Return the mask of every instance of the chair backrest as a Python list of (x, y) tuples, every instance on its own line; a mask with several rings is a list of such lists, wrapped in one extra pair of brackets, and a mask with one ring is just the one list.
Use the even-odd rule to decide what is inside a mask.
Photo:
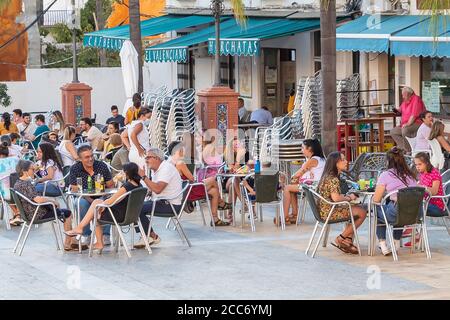
[(324, 222), (324, 221), (321, 216), (320, 213), (319, 207), (314, 196), (314, 195), (309, 186), (302, 184), (301, 186), (304, 193), (307, 201), (316, 220), (320, 222)]
[(366, 157), (362, 163), (361, 168), (360, 166), (360, 171), (376, 171), (380, 172), (386, 168), (386, 153), (382, 153), (376, 152), (378, 153), (367, 153)]
[(437, 139), (432, 139), (434, 140), (428, 140), (428, 142), (432, 151), (431, 157), (430, 161), (434, 167), (440, 170), (444, 167), (445, 161), (445, 159), (440, 145)]
[(416, 138), (414, 137), (409, 137), (405, 136), (405, 137), (408, 142), (410, 146), (412, 151), (414, 151), (416, 143)]
[(397, 196), (397, 200), (398, 212), (397, 217), (396, 226), (400, 226), (411, 225), (417, 223), (420, 217), (423, 205), (423, 201), (425, 193), (425, 189), (422, 187), (409, 187), (398, 190)]
[(142, 187), (137, 188), (132, 190), (128, 196), (128, 200), (127, 205), (126, 212), (124, 220), (120, 225), (128, 225), (134, 223), (136, 223), (138, 219), (147, 193), (147, 189)]
[(368, 155), (367, 153), (361, 153), (357, 158), (348, 172), (346, 172), (346, 175), (351, 179), (356, 182), (359, 178), (360, 171), (363, 164)]
[(446, 171), (442, 173), (442, 183), (444, 184), (449, 181), (450, 181), (450, 169), (447, 169)]
[(29, 220), (25, 213), (25, 211), (21, 201), (18, 195), (14, 189), (12, 188), (10, 189), (12, 198), (16, 206), (19, 211), (21, 217), (24, 221), (29, 222)]
[(255, 187), (256, 197), (255, 201), (258, 203), (267, 203), (277, 201), (279, 201), (278, 194), (279, 174), (278, 170), (274, 172), (269, 172), (261, 174), (255, 174), (254, 178), (255, 182)]

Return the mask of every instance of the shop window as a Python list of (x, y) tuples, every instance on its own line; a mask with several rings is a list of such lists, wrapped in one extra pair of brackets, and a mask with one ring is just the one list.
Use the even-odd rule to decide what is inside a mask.
[(234, 57), (230, 56), (220, 56), (220, 84), (223, 86), (227, 86), (231, 88), (232, 89), (234, 89), (235, 85), (234, 68)]
[(405, 60), (398, 60), (398, 83), (400, 86), (405, 85), (406, 85), (406, 64)]
[(313, 33), (314, 41), (314, 71), (316, 72), (320, 70), (321, 68), (321, 46), (320, 31), (316, 31)]
[(421, 59), (421, 95), (427, 108), (438, 116), (445, 118), (450, 118), (450, 58), (435, 58), (425, 57)]

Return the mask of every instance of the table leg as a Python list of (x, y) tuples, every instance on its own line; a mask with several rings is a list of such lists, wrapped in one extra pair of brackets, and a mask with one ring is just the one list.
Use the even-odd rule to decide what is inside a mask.
[[(80, 205), (81, 197), (78, 197), (77, 202), (77, 212), (76, 217), (77, 225), (81, 224), (80, 223)], [(82, 252), (82, 236), (81, 236), (78, 241), (79, 243), (78, 247), (80, 255)]]
[(368, 256), (371, 256), (372, 254), (372, 213), (371, 198), (373, 197), (369, 197), (368, 204), (368, 215), (369, 223), (368, 248)]
[(231, 194), (232, 200), (231, 198), (232, 208), (232, 214), (233, 224), (234, 228), (236, 226), (235, 211), (235, 207), (236, 203), (234, 193), (234, 189), (235, 177), (231, 177)]

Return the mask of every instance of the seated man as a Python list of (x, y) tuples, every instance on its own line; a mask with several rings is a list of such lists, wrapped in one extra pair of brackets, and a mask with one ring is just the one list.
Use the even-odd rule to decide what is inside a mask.
[[(94, 160), (93, 149), (88, 145), (83, 145), (78, 148), (77, 153), (80, 160), (74, 164), (71, 168), (69, 176), (69, 182), (71, 190), (75, 191), (78, 189), (77, 184), (77, 178), (81, 177), (84, 191), (88, 189), (88, 177), (92, 177), (92, 187), (94, 184), (95, 178), (97, 174), (102, 175), (104, 179), (106, 188), (112, 188), (114, 185), (111, 174), (106, 164), (100, 161)], [(91, 197), (83, 197), (80, 201), (80, 210), (79, 214), (81, 219), (86, 215), (91, 204), (94, 199)], [(110, 225), (104, 227), (103, 232), (104, 242), (105, 246), (110, 244)], [(84, 228), (83, 236), (90, 236), (91, 232), (90, 227)]]
[(263, 125), (272, 125), (273, 123), (273, 118), (271, 112), (267, 109), (268, 108), (264, 106), (260, 108), (255, 110), (251, 113), (250, 122), (255, 123), (257, 123)]
[(87, 142), (91, 145), (92, 149), (102, 151), (103, 149), (103, 142), (102, 138), (103, 134), (102, 133), (97, 127), (93, 126), (91, 119), (87, 117), (80, 119), (80, 126), (83, 131), (82, 135), (87, 137)]
[(35, 118), (36, 128), (34, 132), (30, 137), (31, 142), (32, 140), (33, 147), (37, 150), (39, 144), (41, 140), (43, 133), (51, 131), (50, 130), (50, 129), (45, 123), (45, 119), (44, 115), (40, 114), (39, 114), (35, 116)]
[(246, 123), (250, 121), (251, 112), (249, 111), (245, 108), (244, 99), (242, 98), (238, 98), (238, 117), (239, 123)]
[[(156, 148), (150, 148), (147, 152), (145, 158), (147, 166), (152, 170), (152, 179), (150, 180), (141, 169), (140, 173), (143, 181), (152, 193), (152, 199), (157, 197), (170, 198), (175, 198), (168, 202), (162, 201), (155, 202), (155, 212), (162, 213), (172, 213), (171, 203), (172, 204), (177, 213), (181, 209), (182, 201), (182, 180), (175, 166), (170, 161), (166, 160), (162, 151)], [(146, 216), (151, 214), (153, 206), (153, 200), (145, 201), (140, 215), (140, 219), (145, 233), (148, 234), (149, 224), (149, 220)], [(160, 238), (151, 229), (149, 240), (148, 238), (150, 244), (155, 244), (160, 242)], [(146, 246), (142, 238), (135, 246), (135, 248), (142, 248)]]
[(106, 123), (107, 125), (111, 123), (111, 122), (115, 122), (118, 123), (120, 128), (124, 127), (124, 122), (125, 118), (121, 115), (119, 114), (118, 107), (115, 105), (114, 104), (111, 108), (111, 112), (112, 116), (106, 120)]
[(396, 144), (398, 148), (407, 151), (411, 151), (410, 146), (405, 137), (415, 137), (418, 129), (423, 121), (418, 116), (425, 111), (425, 106), (421, 98), (415, 94), (412, 88), (408, 87), (403, 87), (402, 92), (403, 103), (400, 105), (400, 109), (396, 109), (401, 115), (401, 121), (400, 126), (395, 127), (391, 129), (390, 133)]

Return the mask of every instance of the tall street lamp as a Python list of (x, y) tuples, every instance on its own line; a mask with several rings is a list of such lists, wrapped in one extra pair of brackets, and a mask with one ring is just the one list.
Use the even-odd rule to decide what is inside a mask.
[(210, 6), (213, 15), (215, 19), (215, 45), (216, 49), (215, 54), (215, 78), (213, 86), (217, 87), (221, 85), (220, 78), (220, 53), (221, 49), (220, 42), (220, 21), (221, 16), (224, 11), (224, 5), (223, 0), (212, 0)]
[(71, 19), (69, 23), (69, 27), (72, 31), (72, 43), (73, 65), (73, 78), (72, 83), (79, 83), (78, 76), (77, 56), (76, 39), (76, 29), (79, 28), (80, 22), (79, 17), (75, 4), (75, 0), (71, 0)]

